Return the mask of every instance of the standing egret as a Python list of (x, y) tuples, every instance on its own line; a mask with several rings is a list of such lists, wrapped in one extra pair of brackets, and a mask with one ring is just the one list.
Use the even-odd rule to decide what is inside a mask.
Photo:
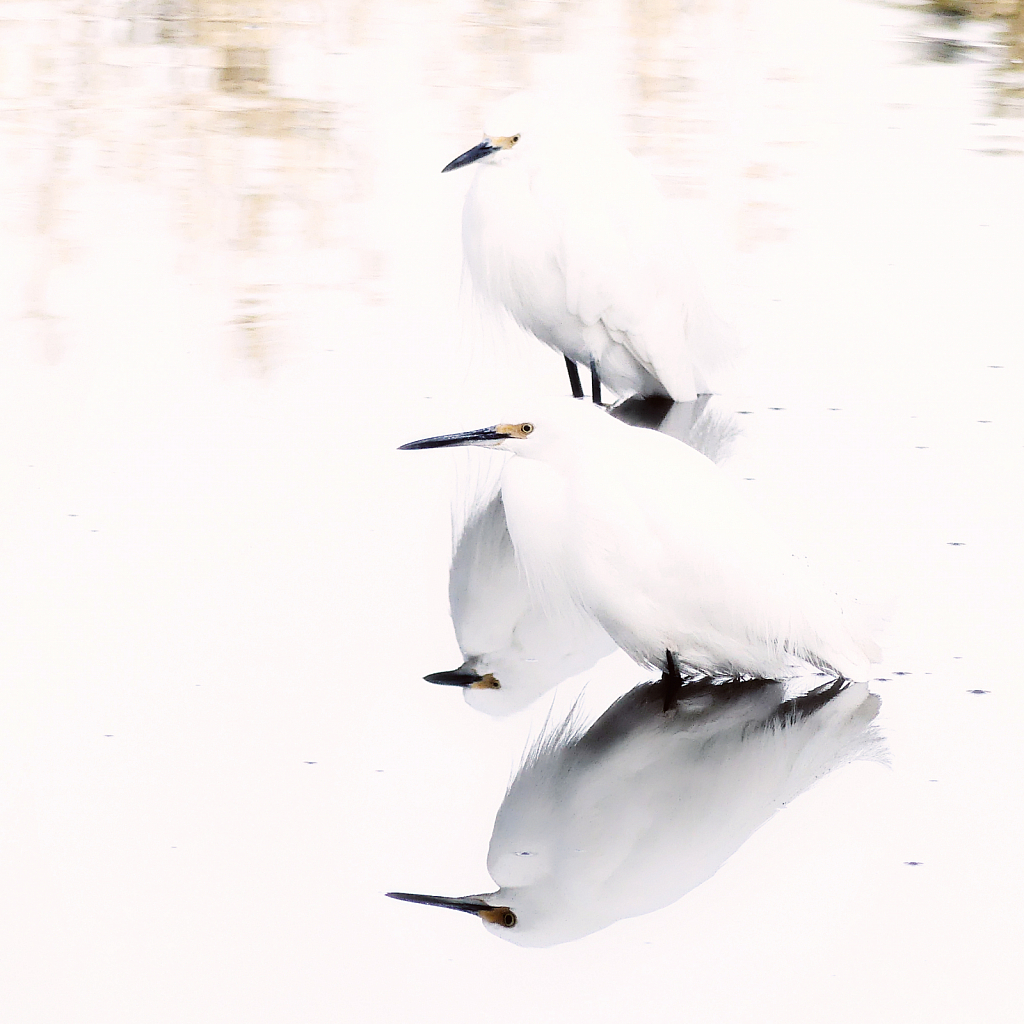
[(578, 731), (571, 717), (531, 749), (497, 812), (486, 865), (499, 890), (469, 897), (440, 897), (409, 893), (388, 893), (392, 898), (464, 911), (481, 917), (490, 932), (521, 946), (548, 946), (575, 940), (621, 920), (663, 909), (705, 881), (773, 814), (828, 773), (857, 759), (884, 760), (885, 746), (872, 724), (881, 703), (862, 683), (836, 681), (786, 701), (783, 685), (763, 680), (729, 681), (692, 680), (674, 688), (666, 679), (641, 685), (617, 700), (587, 731)]
[[(492, 485), (478, 494), (455, 545), (449, 580), (450, 609), (457, 641), (465, 660), (458, 669), (426, 675), (427, 682), (462, 687), (469, 706), (494, 715), (507, 715), (521, 710), (562, 681), (591, 667), (596, 661), (615, 650), (615, 644), (597, 622), (572, 608), (549, 609), (535, 600), (517, 562), (499, 486)], [(735, 429), (731, 422), (705, 408), (708, 395), (693, 403), (674, 403), (669, 399), (635, 397), (608, 412), (626, 422), (668, 431), (716, 459), (723, 456)]]
[(411, 442), (402, 448), (419, 449), (472, 444), (512, 452), (501, 473), (501, 495), (515, 555), (536, 600), (549, 609), (573, 606), (594, 618), (638, 664), (669, 672), (673, 663), (712, 674), (777, 678), (789, 672), (794, 658), (849, 678), (864, 678), (870, 662), (880, 659), (877, 646), (810, 571), (778, 541), (713, 462), (690, 447), (659, 432), (628, 426), (590, 405), (566, 400), (552, 403), (532, 419)]
[(600, 402), (600, 383), (619, 394), (664, 395), (687, 402), (712, 389), (712, 377), (727, 360), (731, 342), (723, 325), (712, 311), (690, 267), (669, 206), (652, 179), (635, 158), (578, 108), (569, 110), (528, 93), (518, 93), (501, 102), (486, 121), (483, 141), (447, 164), (445, 172), (476, 163), (477, 171), (462, 212), (464, 260), (476, 292), (490, 305), (508, 313), (522, 328), (565, 356), (575, 397), (582, 397), (576, 362), (591, 369), (594, 401)]

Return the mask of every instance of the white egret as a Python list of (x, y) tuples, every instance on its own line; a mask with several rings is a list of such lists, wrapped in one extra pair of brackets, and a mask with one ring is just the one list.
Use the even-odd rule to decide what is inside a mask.
[(582, 397), (576, 362), (591, 368), (594, 401), (599, 403), (601, 382), (619, 394), (665, 395), (686, 402), (713, 389), (713, 377), (728, 359), (732, 344), (727, 330), (711, 309), (691, 268), (669, 206), (644, 168), (580, 107), (568, 109), (545, 98), (519, 92), (500, 103), (486, 121), (483, 141), (448, 164), (444, 172), (477, 163), (476, 175), (466, 198), (463, 215), (464, 260), (476, 292), (490, 305), (506, 312), (524, 329), (565, 356), (575, 397)]
[[(449, 579), (450, 610), (457, 641), (465, 660), (458, 669), (426, 675), (428, 683), (462, 686), (469, 706), (494, 715), (507, 715), (521, 710), (562, 681), (585, 670), (617, 647), (599, 623), (571, 608), (548, 609), (535, 599), (516, 560), (499, 487), (493, 484), (479, 494), (456, 541)], [(722, 456), (735, 430), (730, 421), (706, 409), (706, 397), (695, 403), (673, 403), (668, 399), (631, 399), (609, 413), (628, 422), (668, 431), (717, 458)]]
[(577, 730), (572, 717), (539, 741), (527, 755), (496, 816), (487, 859), (488, 872), (500, 888), (496, 892), (457, 898), (390, 892), (392, 898), (475, 913), (495, 935), (522, 946), (548, 946), (575, 940), (621, 920), (666, 907), (706, 880), (774, 813), (831, 771), (856, 759), (884, 760), (885, 745), (871, 724), (881, 703), (863, 684), (837, 680), (787, 702), (782, 684), (761, 680), (676, 682), (667, 678), (638, 686), (617, 701), (586, 731)]
[(713, 674), (778, 678), (790, 671), (795, 658), (848, 678), (863, 678), (880, 653), (873, 640), (806, 567), (781, 544), (717, 467), (694, 449), (659, 432), (627, 426), (593, 406), (566, 399), (549, 405), (532, 419), (416, 441), (401, 447), (415, 449), (474, 444), (514, 453), (501, 470), (501, 494), (514, 553), (535, 599), (545, 608), (575, 607), (593, 617), (638, 664), (668, 671), (674, 663)]

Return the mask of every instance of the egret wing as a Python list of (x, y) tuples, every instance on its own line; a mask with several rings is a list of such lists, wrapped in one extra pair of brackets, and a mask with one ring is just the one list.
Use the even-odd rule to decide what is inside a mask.
[(562, 199), (550, 214), (561, 219), (561, 265), (565, 279), (567, 307), (588, 330), (593, 344), (596, 330), (604, 333), (607, 343), (619, 344), (678, 401), (692, 401), (699, 391), (708, 391), (707, 378), (724, 359), (731, 344), (727, 327), (714, 315), (700, 287), (669, 205), (658, 193), (653, 181), (627, 152), (604, 155), (584, 182), (563, 182), (550, 190)]

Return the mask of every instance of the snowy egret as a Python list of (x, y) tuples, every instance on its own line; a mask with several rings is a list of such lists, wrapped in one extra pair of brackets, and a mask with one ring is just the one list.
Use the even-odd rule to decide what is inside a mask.
[(514, 553), (536, 601), (549, 610), (572, 606), (593, 617), (637, 663), (667, 671), (672, 662), (711, 674), (780, 678), (798, 659), (848, 678), (862, 678), (879, 655), (876, 644), (853, 616), (768, 529), (714, 463), (690, 447), (659, 432), (628, 426), (590, 405), (564, 400), (543, 405), (533, 418), (412, 442), (402, 448), (419, 449), (471, 444), (512, 452), (501, 473), (501, 494)]
[(463, 210), (463, 257), (476, 293), (493, 308), (505, 311), (525, 330), (565, 356), (575, 397), (582, 397), (576, 362), (591, 369), (594, 401), (599, 403), (601, 382), (619, 394), (665, 395), (686, 402), (713, 389), (713, 378), (729, 357), (732, 341), (698, 285), (667, 203), (643, 167), (579, 106), (571, 108), (522, 92), (501, 102), (486, 121), (483, 141), (447, 164), (444, 172), (477, 163), (477, 170)]
[(527, 755), (496, 816), (487, 858), (488, 872), (500, 888), (496, 892), (464, 897), (440, 897), (409, 893), (387, 893), (393, 898), (477, 914), (492, 933), (521, 946), (549, 946), (578, 939), (624, 918), (638, 916), (670, 905), (706, 880), (774, 813), (831, 771), (857, 759), (884, 760), (885, 745), (872, 724), (881, 703), (863, 684), (838, 680), (786, 701), (783, 685), (763, 680), (728, 681), (690, 680), (677, 687), (664, 680), (640, 685), (618, 700), (586, 731), (578, 730), (572, 716), (540, 740)]
[[(562, 681), (591, 667), (596, 661), (615, 650), (615, 643), (592, 618), (562, 607), (557, 615), (534, 600), (516, 559), (499, 487), (494, 481), (477, 496), (455, 545), (449, 580), (449, 594), (452, 622), (464, 661), (458, 669), (426, 675), (427, 682), (462, 687), (468, 705), (494, 715), (509, 715), (522, 709)], [(710, 455), (721, 457), (734, 432), (731, 422), (706, 410), (707, 396), (695, 403), (672, 403), (671, 399), (632, 398), (609, 413), (632, 423), (670, 431)]]

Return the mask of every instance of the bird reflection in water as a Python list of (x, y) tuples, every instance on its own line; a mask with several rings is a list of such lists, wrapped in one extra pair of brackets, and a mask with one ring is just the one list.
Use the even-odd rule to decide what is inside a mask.
[(408, 893), (388, 893), (393, 898), (476, 914), (493, 933), (520, 946), (544, 947), (576, 940), (619, 921), (667, 907), (709, 878), (773, 814), (830, 772), (855, 760), (886, 760), (885, 744), (873, 723), (881, 703), (865, 684), (836, 680), (788, 700), (782, 683), (756, 679), (719, 681), (704, 677), (675, 682), (667, 677), (636, 687), (613, 704), (588, 729), (580, 729), (573, 714), (539, 740), (527, 754), (496, 816), (487, 859), (488, 871), (500, 888), (496, 892), (465, 897), (439, 897)]
[[(428, 683), (462, 687), (468, 705), (492, 715), (508, 715), (521, 710), (566, 679), (584, 671), (617, 648), (613, 640), (595, 621), (566, 608), (545, 608), (532, 593), (516, 559), (498, 483), (493, 482), (474, 497), (470, 513), (456, 543), (449, 578), (449, 602), (457, 641), (465, 661), (456, 669), (426, 675)], [(674, 403), (668, 398), (635, 396), (610, 410), (612, 416), (633, 425), (657, 429), (687, 443), (715, 461), (724, 458), (737, 431), (733, 419), (708, 407), (710, 395), (703, 395), (695, 402)]]

